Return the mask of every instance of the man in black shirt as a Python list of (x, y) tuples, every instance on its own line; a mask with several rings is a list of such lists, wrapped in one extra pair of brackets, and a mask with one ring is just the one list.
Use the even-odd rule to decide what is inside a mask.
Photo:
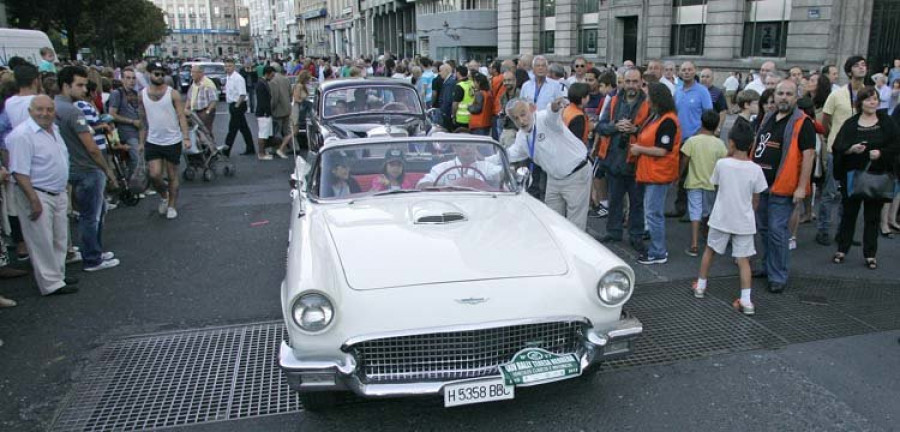
[(767, 277), (769, 292), (779, 293), (784, 290), (788, 280), (789, 254), (788, 244), (789, 236), (788, 223), (795, 205), (807, 197), (815, 154), (815, 130), (811, 120), (797, 108), (797, 86), (792, 80), (783, 80), (776, 88), (774, 99), (777, 106), (777, 112), (768, 115), (762, 120), (751, 157), (762, 169), (770, 188), (760, 196), (756, 219), (762, 246), (761, 262), (763, 266), (753, 274), (757, 277)]

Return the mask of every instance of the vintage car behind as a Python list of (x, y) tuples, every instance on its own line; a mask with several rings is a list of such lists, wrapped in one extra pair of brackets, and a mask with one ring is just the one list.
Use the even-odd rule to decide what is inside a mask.
[(192, 83), (191, 68), (195, 65), (200, 65), (204, 72), (205, 76), (211, 79), (215, 83), (220, 99), (224, 99), (224, 85), (227, 77), (226, 75), (224, 63), (220, 62), (186, 62), (182, 64), (179, 70), (177, 79), (180, 92), (187, 92)]
[(309, 147), (312, 151), (317, 151), (324, 146), (325, 140), (359, 138), (373, 136), (425, 136), (433, 129), (426, 115), (426, 111), (414, 86), (407, 82), (389, 78), (348, 78), (327, 81), (319, 84), (313, 97), (314, 111), (307, 119), (307, 127)]
[(629, 354), (642, 329), (640, 321), (622, 312), (634, 289), (634, 273), (628, 265), (588, 235), (523, 191), (522, 181), (509, 167), (504, 149), (488, 138), (440, 133), (430, 137), (354, 139), (332, 142), (320, 152), (310, 167), (302, 157), (296, 158), (286, 275), (281, 288), (283, 314), (289, 338), (281, 344), (279, 364), (308, 411), (330, 407), (337, 393), (348, 391), (367, 397), (443, 395), (445, 407), (514, 398), (516, 388), (571, 378), (596, 368), (601, 361)]

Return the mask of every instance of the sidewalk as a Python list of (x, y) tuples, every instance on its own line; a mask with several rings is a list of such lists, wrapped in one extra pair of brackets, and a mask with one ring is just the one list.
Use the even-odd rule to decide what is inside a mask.
[[(837, 245), (826, 247), (815, 243), (816, 228), (814, 222), (801, 225), (798, 231), (798, 248), (791, 253), (791, 276), (814, 276), (818, 278), (829, 278), (900, 283), (900, 239), (900, 235), (894, 239), (878, 238), (878, 258), (879, 268), (873, 271), (865, 268), (861, 247), (852, 247), (844, 263), (840, 265), (833, 264), (831, 260)], [(683, 251), (690, 246), (691, 228), (689, 223), (682, 223), (676, 218), (667, 218), (666, 223), (667, 244), (669, 252), (668, 264), (644, 266), (636, 262), (637, 254), (626, 242), (610, 243), (605, 245), (625, 260), (634, 269), (638, 284), (671, 281), (696, 278), (704, 245), (704, 238), (700, 242), (701, 256), (691, 258)], [(738, 276), (738, 269), (730, 256), (716, 256), (709, 277)], [(589, 218), (587, 232), (598, 239), (606, 232), (606, 218)], [(861, 239), (862, 234), (861, 222), (857, 229), (855, 238)], [(756, 251), (760, 250), (758, 239)]]

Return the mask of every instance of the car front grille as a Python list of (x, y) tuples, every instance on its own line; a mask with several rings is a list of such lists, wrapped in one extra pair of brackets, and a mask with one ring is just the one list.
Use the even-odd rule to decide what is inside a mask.
[(519, 350), (530, 347), (539, 347), (554, 353), (575, 353), (582, 339), (583, 323), (576, 321), (562, 321), (545, 323), (514, 325), (482, 329), (401, 336), (370, 340), (348, 346), (347, 350), (356, 356), (361, 381), (365, 383), (391, 383), (451, 380), (482, 377), (497, 374), (499, 365), (510, 361)]

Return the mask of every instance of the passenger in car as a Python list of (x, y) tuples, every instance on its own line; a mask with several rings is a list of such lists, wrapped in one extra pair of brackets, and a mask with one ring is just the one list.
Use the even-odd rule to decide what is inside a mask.
[(376, 192), (388, 190), (409, 189), (415, 188), (415, 183), (406, 177), (403, 152), (399, 149), (392, 149), (387, 152), (382, 175), (375, 177), (372, 182), (370, 190)]
[(331, 165), (329, 173), (326, 177), (327, 181), (322, 185), (322, 197), (327, 198), (341, 198), (353, 194), (360, 193), (361, 189), (358, 183), (350, 174), (350, 168), (348, 160), (341, 156), (332, 156), (329, 161)]

